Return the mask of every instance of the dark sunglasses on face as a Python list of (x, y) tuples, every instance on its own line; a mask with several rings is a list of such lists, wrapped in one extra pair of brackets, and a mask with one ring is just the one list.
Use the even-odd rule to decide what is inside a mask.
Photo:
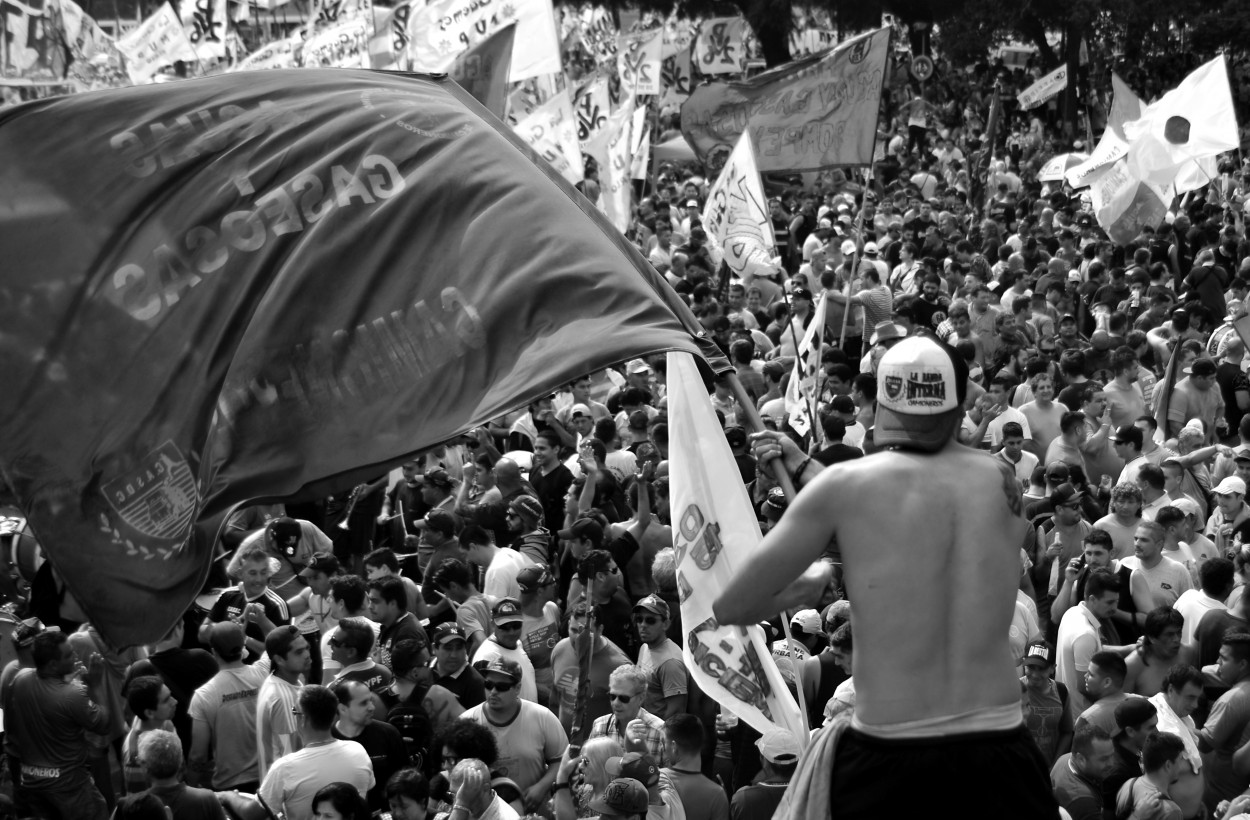
[(483, 686), (486, 691), (497, 691), (501, 693), (510, 691), (517, 685), (514, 683), (494, 682), (489, 680), (483, 681)]
[(645, 616), (637, 615), (633, 617), (634, 622), (649, 625), (654, 625), (660, 622), (659, 618), (655, 616)]
[(618, 701), (622, 703), (629, 703), (636, 696), (616, 693), (609, 693), (609, 699), (612, 701)]

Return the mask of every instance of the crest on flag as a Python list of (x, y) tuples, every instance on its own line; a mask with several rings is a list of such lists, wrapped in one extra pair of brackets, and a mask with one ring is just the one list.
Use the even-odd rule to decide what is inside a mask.
[(138, 464), (101, 485), (101, 491), (116, 514), (129, 526), (146, 536), (180, 542), (187, 538), (193, 518), (199, 507), (199, 494), (194, 475), (186, 459), (172, 441), (166, 441)]

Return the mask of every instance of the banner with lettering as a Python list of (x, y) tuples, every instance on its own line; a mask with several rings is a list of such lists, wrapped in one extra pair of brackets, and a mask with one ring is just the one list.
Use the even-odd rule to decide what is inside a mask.
[(689, 20), (678, 18), (675, 13), (665, 21), (662, 48), (662, 58), (667, 59), (680, 53), (684, 52), (688, 54), (691, 50), (697, 31), (697, 26)]
[(0, 37), (5, 41), (0, 50), (0, 76), (37, 80), (63, 79), (66, 70), (65, 55), (61, 45), (57, 19), (59, 12), (55, 0), (0, 0)]
[(800, 29), (796, 28), (791, 30), (789, 38), (790, 54), (795, 58), (824, 52), (837, 44), (837, 31), (815, 28), (808, 28)]
[(1037, 80), (1017, 95), (1017, 100), (1021, 109), (1026, 110), (1034, 108), (1057, 96), (1068, 84), (1067, 66), (1065, 64)]
[(509, 81), (517, 82), (541, 75), (560, 73), (563, 69), (551, 0), (432, 0), (427, 5), (416, 7), (410, 17), (409, 33), (412, 71), (445, 72), (459, 53), (478, 43), (505, 26), (515, 23), (516, 31)]
[(370, 18), (363, 14), (355, 14), (349, 17), (340, 17), (337, 21), (318, 28), (305, 42), (300, 57), (302, 66), (309, 68), (370, 68), (369, 46), (370, 28)]
[(670, 353), (667, 360), (672, 527), (686, 669), (702, 691), (763, 734), (776, 725), (789, 730), (803, 745), (808, 735), (806, 721), (787, 687), (766, 644), (761, 627), (721, 626), (712, 613), (713, 603), (762, 538), (752, 506), (694, 358), (686, 354)]
[(1153, 185), (1136, 175), (1127, 159), (1123, 158), (1098, 170), (1089, 179), (1091, 200), (1097, 222), (1115, 244), (1126, 245), (1138, 236), (1143, 226), (1157, 227), (1164, 219), (1174, 197), (1172, 188)]
[(753, 49), (754, 35), (751, 28), (742, 16), (734, 17), (710, 18), (703, 21), (694, 43), (694, 64), (701, 75), (742, 74)]
[(175, 5), (184, 29), (197, 59), (203, 63), (208, 64), (226, 57), (226, 40), (228, 20), (228, 0), (168, 0)]
[(617, 38), (618, 32), (611, 11), (601, 6), (590, 5), (583, 8), (577, 18), (578, 35), (584, 49), (590, 53), (598, 66), (605, 67), (613, 64), (617, 54)]
[(567, 90), (560, 90), (516, 125), (515, 130), (537, 154), (547, 160), (569, 183), (576, 183), (584, 178), (584, 170), (581, 150), (577, 137), (575, 120)]
[(300, 52), (304, 45), (304, 37), (298, 33), (289, 37), (267, 43), (245, 57), (228, 70), (233, 71), (292, 68), (300, 65)]
[(630, 173), (632, 140), (631, 132), (634, 110), (634, 99), (631, 95), (623, 106), (608, 117), (607, 125), (584, 147), (585, 152), (597, 162), (599, 171), (600, 195), (599, 206), (609, 221), (623, 234), (628, 229), (631, 218), (632, 184)]
[(698, 322), (638, 251), (570, 186), (451, 80), (350, 69), (298, 69), (232, 74), (57, 97), (0, 109), (0, 244), (1, 326), (0, 467), (45, 550), (92, 621), (117, 646), (151, 642), (164, 633), (200, 591), (214, 553), (215, 522), (239, 501), (286, 496), (318, 498), (376, 476), (419, 452), (588, 373), (627, 359), (674, 349), (699, 354)]
[(767, 260), (776, 255), (774, 234), (769, 210), (755, 158), (755, 152), (749, 131), (743, 133), (708, 194), (702, 216), (702, 223), (709, 239), (709, 249), (714, 244), (734, 274), (743, 276), (752, 260)]
[(574, 108), (576, 116), (578, 140), (583, 146), (601, 132), (607, 124), (610, 111), (610, 102), (608, 82), (606, 77), (599, 75), (579, 87), (574, 94)]
[(882, 28), (849, 40), (826, 54), (805, 58), (739, 82), (716, 82), (697, 87), (681, 109), (682, 132), (701, 160), (718, 171), (744, 131), (750, 130), (756, 149), (759, 169), (764, 172), (817, 170), (839, 166), (870, 165), (889, 43), (889, 28)]
[(401, 70), (409, 70), (409, 49), (408, 28), (413, 6), (415, 0), (407, 0), (389, 8), (374, 6), (373, 11), (374, 23), (369, 45), (370, 64), (372, 68), (380, 70), (396, 69)]
[(664, 34), (660, 28), (649, 31), (622, 34), (618, 45), (617, 60), (617, 70), (623, 89), (632, 89), (636, 96), (660, 94), (661, 82), (661, 54)]
[(97, 22), (72, 0), (57, 0), (56, 5), (60, 8), (61, 32), (69, 57), (68, 76), (78, 81), (81, 90), (125, 85), (129, 79), (124, 67), (124, 60), (116, 46), (116, 41), (101, 28)]
[(675, 52), (672, 56), (664, 58), (661, 67), (661, 106), (675, 105), (680, 106), (689, 96), (693, 87), (691, 56), (690, 49)]
[(145, 83), (165, 66), (169, 66), (178, 61), (196, 61), (196, 53), (183, 25), (170, 3), (162, 3), (155, 12), (134, 29), (117, 41), (117, 48), (126, 59), (126, 69), (133, 83), (137, 85)]
[[(508, 99), (508, 73), (511, 63), (516, 25), (508, 25), (493, 34), (485, 40), (457, 56), (448, 73), (456, 82), (496, 116), (501, 119), (505, 116)], [(573, 121), (570, 104), (569, 123)], [(569, 101), (565, 95), (566, 106)]]

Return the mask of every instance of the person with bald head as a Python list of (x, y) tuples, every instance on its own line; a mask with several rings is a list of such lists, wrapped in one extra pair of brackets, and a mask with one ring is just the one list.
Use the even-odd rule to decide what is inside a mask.
[(511, 501), (517, 497), (525, 494), (534, 495), (534, 490), (522, 476), (518, 464), (510, 458), (500, 458), (491, 470), (495, 487), (498, 491), (497, 495), (493, 493), (477, 502), (468, 501), (467, 497), (458, 499), (456, 511), (463, 519), (491, 531), (494, 536), (494, 543), (501, 547), (508, 547), (516, 535), (508, 530), (506, 515)]

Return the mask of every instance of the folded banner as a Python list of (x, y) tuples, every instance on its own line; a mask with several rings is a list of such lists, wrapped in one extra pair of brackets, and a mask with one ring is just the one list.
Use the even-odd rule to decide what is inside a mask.
[(627, 358), (673, 349), (697, 353), (698, 322), (643, 257), (582, 197), (451, 80), (346, 69), (303, 69), (254, 72), (58, 97), (0, 110), (0, 244), (1, 326), (0, 466), (45, 548), (94, 623), (117, 644), (146, 643), (162, 635), (199, 591), (212, 557), (214, 532), (194, 526), (245, 500), (290, 495), (312, 499), (349, 486), (581, 375)]
[(1063, 65), (1034, 82), (1016, 97), (1021, 108), (1027, 110), (1039, 106), (1057, 95), (1061, 91), (1067, 87), (1068, 81), (1067, 65)]
[(269, 42), (247, 56), (228, 71), (234, 72), (267, 69), (292, 68), (299, 65), (299, 56), (304, 44), (304, 37), (299, 33), (290, 37)]
[(584, 146), (584, 152), (598, 164), (600, 191), (598, 204), (610, 222), (623, 234), (628, 228), (630, 220), (633, 186), (630, 172), (632, 161), (632, 128), (634, 109), (634, 96), (629, 96), (625, 104), (610, 116), (605, 127)]
[(683, 654), (687, 669), (702, 691), (763, 734), (775, 725), (789, 730), (802, 745), (808, 736), (806, 722), (783, 679), (759, 627), (721, 626), (712, 614), (712, 604), (758, 544), (762, 536), (747, 493), (693, 357), (686, 354), (669, 353), (667, 371), (670, 444), (670, 492), (681, 619), (685, 636)]
[(1112, 78), (1113, 97), (1106, 128), (1097, 146), (1086, 161), (1068, 170), (1064, 177), (1073, 188), (1080, 188), (1089, 185), (1096, 176), (1097, 171), (1126, 156), (1128, 152), (1128, 143), (1124, 133), (1124, 123), (1139, 119), (1143, 103), (1114, 72)]
[(756, 163), (754, 146), (749, 131), (743, 133), (708, 195), (702, 216), (703, 227), (735, 275), (742, 276), (752, 263), (768, 262), (776, 253), (771, 216)]
[(608, 78), (600, 75), (596, 75), (574, 91), (574, 105), (577, 121), (577, 137), (583, 147), (606, 127), (610, 110), (610, 99)]
[(125, 58), (127, 71), (134, 84), (146, 83), (161, 69), (178, 61), (196, 61), (196, 53), (173, 7), (167, 3), (162, 3), (156, 11), (116, 43), (117, 48)]
[(413, 12), (414, 0), (405, 0), (390, 8), (376, 6), (372, 9), (373, 17), (373, 31), (369, 45), (370, 64), (372, 68), (381, 70), (394, 69), (407, 69), (409, 65), (409, 48), (408, 25)]
[(1126, 158), (1121, 159), (1095, 173), (1090, 180), (1090, 196), (1097, 221), (1114, 243), (1125, 246), (1138, 236), (1143, 226), (1156, 227), (1162, 222), (1174, 197), (1171, 187), (1157, 186), (1138, 177)]
[(516, 26), (511, 24), (500, 29), (485, 40), (457, 56), (448, 73), (463, 88), (496, 117), (503, 119), (506, 112), (508, 80), (516, 30)]
[[(815, 429), (815, 436), (818, 441), (823, 439), (822, 431), (814, 427), (818, 415), (817, 400), (817, 378), (820, 372), (821, 360), (821, 351), (824, 341), (828, 298), (822, 293), (815, 307), (811, 320), (798, 346), (791, 377), (787, 385), (784, 401), (789, 425), (801, 436), (806, 436)], [(784, 338), (782, 344), (793, 341)]]
[(583, 160), (576, 132), (576, 125), (567, 89), (562, 89), (517, 124), (514, 129), (528, 145), (568, 181), (574, 184), (585, 177)]
[(805, 58), (741, 82), (707, 84), (696, 88), (681, 109), (681, 130), (702, 161), (718, 170), (744, 131), (751, 130), (760, 171), (809, 170), (871, 163), (879, 103), (885, 74), (890, 34), (886, 27), (850, 40), (824, 55)]
[(411, 15), (409, 29), (411, 68), (416, 71), (445, 72), (457, 55), (507, 25), (516, 24), (515, 40), (510, 71), (510, 82), (517, 82), (541, 75), (560, 73), (563, 69), (551, 0), (520, 0), (499, 4), (474, 0), (432, 0), (428, 4), (415, 7)]

